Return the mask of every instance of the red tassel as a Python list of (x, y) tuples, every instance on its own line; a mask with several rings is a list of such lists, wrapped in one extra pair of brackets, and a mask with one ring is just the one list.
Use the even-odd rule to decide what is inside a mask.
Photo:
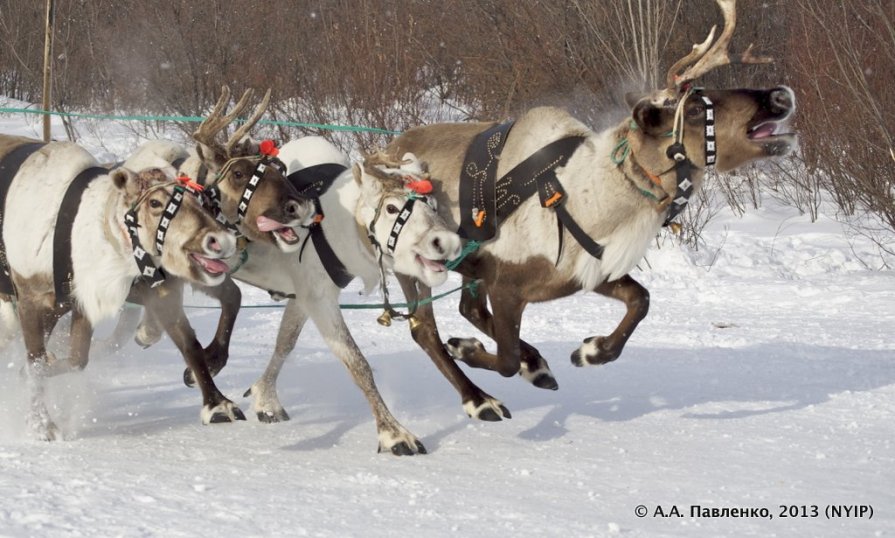
[(280, 150), (276, 147), (276, 143), (270, 139), (265, 140), (261, 141), (259, 149), (261, 154), (267, 156), (272, 157), (276, 157)]
[(407, 188), (421, 195), (430, 194), (433, 190), (433, 186), (431, 182), (427, 179), (422, 179), (424, 180), (411, 181), (406, 184)]

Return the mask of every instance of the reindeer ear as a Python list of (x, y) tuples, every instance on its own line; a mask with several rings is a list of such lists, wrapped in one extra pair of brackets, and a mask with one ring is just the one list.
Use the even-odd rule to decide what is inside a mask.
[(653, 136), (659, 136), (667, 132), (672, 128), (674, 109), (669, 107), (659, 106), (654, 103), (648, 98), (641, 98), (632, 108), (632, 117), (639, 129), (648, 135)]
[(123, 167), (119, 167), (111, 171), (109, 175), (112, 178), (113, 184), (116, 188), (125, 192), (127, 201), (132, 199), (139, 195), (140, 190), (137, 179), (137, 175), (128, 169)]
[(237, 142), (231, 150), (231, 157), (241, 157), (259, 155), (260, 153), (260, 144), (249, 137), (246, 137), (238, 142)]
[(223, 151), (221, 147), (217, 146), (213, 147), (200, 143), (198, 143), (196, 147), (196, 152), (199, 158), (206, 167), (213, 173), (219, 172), (229, 158), (227, 156)]

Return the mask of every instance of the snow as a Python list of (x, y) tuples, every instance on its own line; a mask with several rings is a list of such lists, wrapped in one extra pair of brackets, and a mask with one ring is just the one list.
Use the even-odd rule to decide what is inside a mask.
[[(375, 427), (366, 402), (312, 326), (306, 328), (280, 379), (280, 397), (293, 420), (271, 426), (257, 421), (201, 426), (199, 393), (182, 385), (183, 360), (167, 338), (146, 351), (131, 343), (113, 353), (95, 352), (87, 371), (51, 380), (52, 411), (68, 439), (52, 443), (33, 442), (24, 432), (25, 395), (18, 373), (25, 357), (22, 342), (13, 343), (0, 359), (0, 536), (242, 536), (591, 536), (662, 537), (787, 536), (892, 536), (895, 532), (895, 420), (895, 273), (876, 270), (879, 255), (871, 242), (847, 235), (828, 209), (816, 223), (770, 200), (740, 219), (724, 211), (710, 223), (696, 252), (663, 235), (634, 275), (651, 291), (651, 310), (618, 361), (600, 368), (575, 368), (567, 358), (584, 337), (609, 332), (624, 314), (622, 305), (589, 293), (527, 308), (521, 334), (547, 357), (561, 387), (557, 392), (539, 390), (517, 378), (467, 368), (471, 378), (510, 409), (514, 418), (498, 423), (475, 422), (465, 416), (455, 391), (414, 344), (404, 324), (380, 327), (374, 310), (345, 310), (347, 324), (371, 363), (384, 398), (400, 421), (422, 440), (430, 454), (403, 458), (377, 453)], [(248, 412), (250, 401), (241, 396), (262, 371), (272, 351), (281, 310), (247, 307), (238, 319), (229, 364), (216, 379), (222, 391)], [(459, 317), (456, 293), (436, 303), (442, 337), (480, 335)], [(137, 143), (119, 131), (84, 143), (98, 155), (122, 157)], [(218, 312), (197, 308), (188, 311), (201, 339), (209, 340)], [(35, 136), (34, 120), (0, 115), (0, 132)], [(830, 506), (872, 506), (873, 516), (826, 518)], [(344, 303), (377, 302), (378, 296), (360, 297), (356, 282), (343, 293)], [(245, 287), (245, 305), (271, 305), (266, 293)], [(710, 517), (712, 508), (756, 510), (739, 517)], [(781, 518), (782, 509), (810, 516), (814, 504), (818, 517)], [(209, 305), (208, 299), (191, 295), (188, 305)], [(110, 333), (111, 325), (98, 328), (98, 339)], [(441, 290), (459, 285), (454, 276)], [(773, 518), (755, 516), (764, 507)]]

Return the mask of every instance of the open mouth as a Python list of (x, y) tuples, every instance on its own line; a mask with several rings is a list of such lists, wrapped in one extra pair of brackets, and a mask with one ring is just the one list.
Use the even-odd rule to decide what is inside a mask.
[(791, 133), (779, 133), (778, 130), (782, 127), (782, 123), (774, 121), (766, 121), (756, 124), (747, 130), (747, 137), (751, 140), (759, 141), (780, 136), (791, 136)]
[(256, 221), (259, 231), (264, 232), (269, 232), (273, 235), (275, 240), (279, 240), (288, 245), (293, 245), (298, 243), (299, 237), (293, 228), (268, 217), (259, 216)]
[(197, 253), (190, 253), (189, 256), (192, 262), (203, 270), (207, 274), (215, 276), (227, 273), (230, 269), (229, 265), (220, 259), (210, 258)]
[(416, 261), (423, 266), (433, 272), (439, 273), (447, 270), (446, 266), (444, 265), (444, 261), (440, 261), (432, 260), (426, 258), (419, 254), (416, 254)]

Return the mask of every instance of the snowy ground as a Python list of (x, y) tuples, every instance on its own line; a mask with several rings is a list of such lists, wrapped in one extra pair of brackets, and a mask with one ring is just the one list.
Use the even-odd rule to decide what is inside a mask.
[[(210, 426), (199, 425), (199, 394), (181, 384), (182, 360), (168, 339), (146, 351), (131, 343), (112, 355), (96, 355), (85, 372), (53, 380), (54, 410), (69, 440), (52, 443), (31, 442), (22, 431), (23, 397), (17, 373), (25, 355), (19, 342), (0, 356), (0, 536), (439, 536), (763, 536), (895, 536), (895, 337), (895, 273), (869, 271), (862, 262), (874, 259), (872, 246), (858, 239), (849, 244), (840, 226), (827, 217), (816, 224), (768, 201), (765, 208), (744, 218), (720, 215), (704, 235), (707, 245), (695, 253), (664, 241), (635, 275), (652, 291), (652, 309), (617, 362), (601, 368), (575, 369), (568, 358), (583, 337), (607, 333), (622, 316), (622, 306), (589, 294), (528, 308), (521, 333), (549, 359), (561, 389), (554, 393), (488, 372), (471, 371), (471, 378), (511, 408), (513, 419), (499, 423), (473, 422), (464, 415), (455, 392), (413, 343), (405, 326), (379, 327), (375, 311), (345, 311), (351, 330), (372, 364), (381, 390), (392, 411), (428, 448), (427, 456), (402, 458), (377, 454), (374, 424), (364, 399), (310, 325), (281, 377), (280, 396), (293, 420), (275, 425), (248, 422)], [(273, 349), (280, 310), (246, 309), (238, 321), (230, 363), (216, 381), (247, 412), (250, 402), (241, 396), (259, 375)], [(475, 335), (456, 313), (457, 294), (437, 303), (443, 336)], [(212, 332), (216, 311), (196, 309), (189, 313), (204, 340)], [(872, 517), (827, 518), (832, 506), (872, 506)], [(17, 118), (0, 118), (0, 132), (24, 134), (30, 129)], [(713, 509), (749, 509), (743, 517), (710, 517)], [(269, 304), (266, 294), (246, 289), (245, 304)], [(350, 287), (342, 302), (376, 301)], [(208, 304), (205, 298), (190, 297), (190, 305)]]

